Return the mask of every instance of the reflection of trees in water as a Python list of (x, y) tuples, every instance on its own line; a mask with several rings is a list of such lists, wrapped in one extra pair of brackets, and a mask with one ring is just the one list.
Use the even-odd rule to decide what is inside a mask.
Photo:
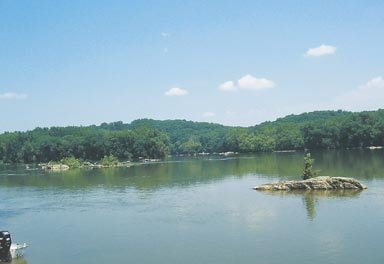
[(307, 217), (310, 221), (314, 220), (314, 219), (316, 215), (316, 206), (319, 200), (322, 199), (342, 199), (357, 198), (361, 192), (363, 190), (330, 190), (322, 191), (318, 190), (312, 191), (314, 190), (310, 191), (307, 191), (302, 193), (302, 201), (307, 213)]
[(312, 221), (315, 217), (316, 213), (316, 206), (319, 200), (319, 199), (323, 198), (332, 199), (346, 199), (351, 198), (358, 197), (362, 190), (332, 190), (320, 191), (314, 190), (316, 191), (309, 191), (303, 192), (302, 197), (303, 195), (302, 200), (307, 212), (307, 215), (308, 219)]
[(303, 204), (304, 208), (306, 211), (308, 220), (313, 221), (316, 216), (316, 206), (320, 200), (325, 199), (323, 200), (338, 199), (344, 199), (357, 198), (362, 191), (363, 190), (327, 190), (323, 191), (319, 190), (301, 191), (272, 191), (259, 191), (261, 192), (270, 195), (278, 196), (283, 197), (301, 197)]
[[(228, 157), (218, 156), (196, 157), (178, 157), (161, 163), (136, 165), (129, 168), (85, 169), (71, 170), (58, 173), (51, 173), (35, 169), (31, 164), (29, 170), (22, 166), (0, 165), (0, 185), (8, 187), (20, 187), (31, 186), (43, 189), (49, 188), (70, 189), (89, 189), (102, 187), (107, 188), (132, 188), (151, 191), (166, 187), (180, 187), (213, 182), (235, 177), (240, 178), (247, 175), (257, 175), (277, 177), (281, 179), (298, 179), (303, 167), (303, 153), (297, 152), (287, 153), (261, 153), (256, 155)], [(316, 168), (321, 170), (322, 175), (355, 177), (359, 179), (366, 178), (379, 178), (384, 179), (384, 162), (383, 164), (384, 151), (355, 150), (347, 151), (313, 151), (313, 157), (316, 161)]]
[[(37, 170), (25, 170), (25, 166), (20, 166), (19, 171), (14, 168), (9, 172), (14, 173), (18, 173), (17, 177), (8, 174), (0, 175), (0, 185), (11, 187), (26, 186), (32, 186), (40, 188), (48, 188), (52, 187), (64, 189), (85, 189), (103, 186), (106, 188), (121, 188), (132, 187), (142, 190), (152, 190), (164, 187), (185, 186), (218, 181), (231, 177), (241, 177), (252, 174), (261, 174), (267, 176), (276, 176), (281, 175), (288, 178), (296, 177), (300, 172), (302, 168), (302, 155), (297, 153), (264, 153), (253, 156), (239, 157), (228, 157), (218, 156), (175, 158), (174, 162), (172, 160), (160, 163), (135, 165), (131, 167), (127, 168), (87, 169), (77, 169), (54, 173)], [(7, 168), (0, 168), (0, 173)]]
[(383, 161), (384, 157), (384, 150), (355, 149), (349, 150), (316, 151), (312, 152), (312, 153), (316, 163), (316, 168), (322, 169), (321, 170), (322, 175), (342, 176), (351, 177), (362, 179), (384, 178), (384, 165)]
[(281, 173), (285, 175), (295, 175), (296, 173), (289, 173), (290, 169), (300, 171), (300, 164), (293, 163), (292, 157), (279, 161), (273, 153), (256, 155), (255, 156), (227, 158), (222, 157), (186, 158), (180, 161), (137, 165), (127, 168), (87, 169), (75, 169), (57, 173), (45, 172), (40, 170), (32, 171), (22, 169), (21, 173), (16, 177), (9, 175), (0, 176), (0, 185), (11, 187), (24, 186), (31, 186), (42, 188), (58, 187), (64, 189), (85, 189), (102, 186), (106, 188), (120, 188), (133, 187), (137, 189), (145, 190), (156, 189), (164, 187), (186, 186), (217, 181), (232, 177), (242, 177), (250, 174), (277, 175)]
[(315, 208), (317, 201), (313, 195), (303, 195), (303, 199), (302, 199), (307, 212), (307, 218), (312, 221), (315, 217), (316, 211), (315, 213)]

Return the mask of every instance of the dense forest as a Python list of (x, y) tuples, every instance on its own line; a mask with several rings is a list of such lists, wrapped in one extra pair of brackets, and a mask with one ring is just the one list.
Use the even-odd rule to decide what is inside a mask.
[(384, 145), (384, 110), (378, 110), (355, 113), (343, 111), (318, 111), (296, 115), (290, 115), (272, 122), (267, 122), (251, 127), (232, 127), (203, 122), (195, 122), (183, 120), (169, 120), (161, 121), (149, 119), (140, 119), (127, 124), (122, 122), (104, 123), (99, 126), (37, 128), (33, 130), (24, 132), (7, 132), (0, 135), (0, 161), (12, 163), (22, 162), (26, 163), (56, 161), (69, 157), (73, 157), (86, 161), (97, 161), (106, 156), (113, 156), (122, 161), (144, 158), (163, 158), (169, 154), (217, 153), (230, 151), (244, 153), (264, 152), (282, 150), (325, 149), (359, 148), (363, 147)]

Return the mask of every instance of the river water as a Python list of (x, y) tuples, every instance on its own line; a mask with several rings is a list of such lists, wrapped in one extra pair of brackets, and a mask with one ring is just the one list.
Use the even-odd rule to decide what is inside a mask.
[(33, 167), (0, 165), (0, 229), (11, 231), (14, 242), (26, 242), (30, 245), (26, 252), (25, 258), (14, 262), (23, 264), (102, 263), (166, 264), (173, 263), (221, 263), (328, 263), (384, 263), (384, 254), (382, 240), (384, 236), (384, 150), (350, 150), (311, 153), (315, 159), (315, 167), (322, 175), (355, 177), (367, 185), (368, 189), (361, 192), (337, 192), (265, 193), (252, 190), (255, 185), (278, 180), (299, 178), (303, 167), (303, 153), (275, 153), (236, 157), (214, 156), (170, 159), (164, 162), (123, 168), (71, 170), (59, 173), (45, 172)]

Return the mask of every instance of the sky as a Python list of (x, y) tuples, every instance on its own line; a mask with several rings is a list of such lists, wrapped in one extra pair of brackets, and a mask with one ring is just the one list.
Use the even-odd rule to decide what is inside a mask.
[(0, 0), (0, 131), (28, 130), (37, 127), (98, 124), (117, 121), (130, 122), (138, 118), (169, 119), (183, 119), (241, 126), (249, 126), (288, 115), (317, 110), (341, 110), (360, 111), (384, 108), (384, 1), (363, 0), (295, 1), (291, 0), (271, 1), (214, 1), (124, 1), (78, 0), (58, 1)]

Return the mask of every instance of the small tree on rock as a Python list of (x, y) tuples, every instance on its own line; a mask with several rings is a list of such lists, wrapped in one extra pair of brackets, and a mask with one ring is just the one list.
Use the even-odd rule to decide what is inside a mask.
[(304, 168), (302, 177), (304, 181), (305, 180), (314, 177), (316, 173), (313, 169), (313, 165), (314, 159), (311, 158), (311, 154), (309, 153), (308, 152), (304, 158)]

